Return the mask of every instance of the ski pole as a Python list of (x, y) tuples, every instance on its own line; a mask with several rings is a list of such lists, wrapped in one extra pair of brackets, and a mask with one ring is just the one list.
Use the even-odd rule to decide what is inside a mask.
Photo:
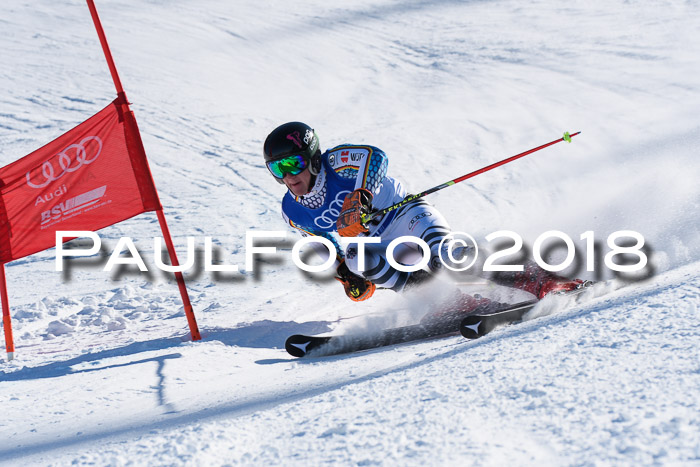
[(548, 143), (521, 153), (482, 168), (427, 190), (418, 194), (408, 196), (398, 203), (374, 212), (363, 214), (361, 220), (362, 224), (366, 224), (374, 218), (406, 205), (419, 199), (425, 196), (461, 182), (468, 179), (528, 155), (562, 141), (571, 142), (571, 138), (581, 133), (581, 131), (571, 134), (565, 132), (563, 137)]

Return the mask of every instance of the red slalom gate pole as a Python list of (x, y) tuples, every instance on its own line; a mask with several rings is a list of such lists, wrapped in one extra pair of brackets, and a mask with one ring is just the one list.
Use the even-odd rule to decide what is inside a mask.
[[(174, 272), (183, 303), (185, 312), (193, 341), (199, 341), (201, 337), (186, 287), (183, 275), (179, 270)], [(179, 266), (179, 264), (164, 214), (161, 208), (156, 212), (168, 251), (172, 266)], [(160, 252), (154, 252), (154, 254), (160, 254)]]
[(14, 359), (14, 345), (12, 329), (10, 312), (8, 296), (7, 292), (5, 271), (4, 262), (0, 266), (0, 291), (3, 316), (3, 323), (7, 357), (8, 361)]
[(366, 224), (374, 218), (401, 207), (427, 195), (451, 186), (478, 175), (528, 155), (552, 145), (564, 141), (571, 142), (571, 138), (581, 133), (580, 131), (572, 134), (565, 132), (563, 137), (553, 141), (513, 156), (482, 168), (427, 190), (418, 194), (409, 196), (400, 202), (386, 208), (367, 214), (362, 214), (362, 224)]
[(123, 88), (115, 66), (109, 46), (103, 29), (93, 0), (87, 0), (87, 2), (95, 27), (107, 61), (108, 66), (116, 88), (119, 97), (124, 97), (125, 102), (126, 100)]
[[(123, 106), (127, 128), (135, 138), (151, 183), (154, 187), (152, 175), (145, 155), (145, 151), (135, 119), (131, 110), (123, 88), (100, 20), (93, 0), (86, 0), (114, 83), (120, 103)], [(182, 273), (177, 271), (175, 275), (193, 341), (201, 340), (201, 337)], [(159, 207), (156, 211), (159, 223), (168, 251), (172, 266), (177, 267), (179, 263), (170, 233), (157, 192), (154, 188)]]

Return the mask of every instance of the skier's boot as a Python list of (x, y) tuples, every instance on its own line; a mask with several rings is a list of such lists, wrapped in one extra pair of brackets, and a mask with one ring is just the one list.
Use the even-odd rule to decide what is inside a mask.
[(519, 272), (501, 272), (496, 274), (492, 279), (498, 284), (516, 288), (530, 293), (534, 295), (539, 299), (544, 298), (547, 294), (565, 292), (577, 289), (586, 285), (581, 279), (568, 279), (554, 274), (541, 268), (532, 262), (528, 262), (525, 266), (523, 271)]
[(584, 281), (577, 279), (572, 280), (558, 277), (553, 277), (540, 284), (537, 295), (540, 300), (550, 293), (559, 293), (566, 292), (578, 289), (584, 285)]

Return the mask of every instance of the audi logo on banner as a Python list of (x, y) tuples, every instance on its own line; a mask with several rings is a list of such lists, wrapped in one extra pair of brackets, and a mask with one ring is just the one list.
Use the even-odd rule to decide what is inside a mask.
[[(336, 222), (336, 220), (340, 213), (345, 198), (351, 191), (339, 191), (334, 200), (330, 203), (328, 208), (323, 211), (321, 215), (315, 218), (314, 223), (319, 227), (323, 229), (331, 228)], [(335, 219), (327, 217), (332, 215)], [(333, 207), (337, 205), (337, 209)]]
[[(32, 188), (38, 189), (43, 188), (60, 178), (67, 173), (74, 172), (86, 165), (88, 165), (97, 160), (100, 155), (103, 145), (101, 139), (97, 136), (89, 136), (84, 138), (78, 144), (71, 144), (58, 153), (58, 168), (54, 167), (54, 162), (50, 161), (45, 161), (42, 165), (41, 169), (43, 178), (42, 182), (36, 183), (31, 180), (31, 171), (26, 173), (27, 185)], [(89, 144), (93, 140), (96, 144)]]

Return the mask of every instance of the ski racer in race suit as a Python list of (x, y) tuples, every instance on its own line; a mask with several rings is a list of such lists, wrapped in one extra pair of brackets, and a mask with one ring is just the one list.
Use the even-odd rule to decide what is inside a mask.
[[(280, 126), (270, 133), (264, 144), (264, 156), (268, 169), (278, 182), (289, 188), (282, 201), (282, 214), (285, 222), (305, 236), (313, 235), (328, 238), (336, 248), (337, 279), (342, 283), (349, 298), (356, 301), (366, 300), (372, 296), (377, 286), (400, 292), (426, 280), (442, 266), (438, 249), (443, 238), (451, 232), (446, 220), (433, 206), (421, 199), (391, 211), (363, 225), (361, 221), (361, 214), (396, 204), (407, 196), (401, 182), (387, 175), (388, 159), (383, 151), (373, 146), (346, 144), (334, 147), (322, 153), (318, 137), (312, 128), (302, 122), (290, 122)], [(550, 292), (577, 288), (582, 281), (565, 279), (554, 275), (530, 262), (523, 272), (499, 273), (489, 278), (499, 284), (522, 289), (540, 298)], [(402, 236), (411, 236), (421, 238), (430, 248), (429, 271), (402, 272), (392, 267), (386, 257), (386, 247), (392, 240)], [(351, 244), (344, 250), (341, 246), (337, 235), (344, 237), (379, 237), (382, 243), (365, 245), (365, 263), (362, 272), (358, 266), (357, 246)], [(461, 311), (467, 311), (490, 301), (462, 293), (453, 305)], [(401, 263), (401, 255), (420, 251), (419, 246), (411, 243), (401, 243), (394, 251), (394, 257)]]

